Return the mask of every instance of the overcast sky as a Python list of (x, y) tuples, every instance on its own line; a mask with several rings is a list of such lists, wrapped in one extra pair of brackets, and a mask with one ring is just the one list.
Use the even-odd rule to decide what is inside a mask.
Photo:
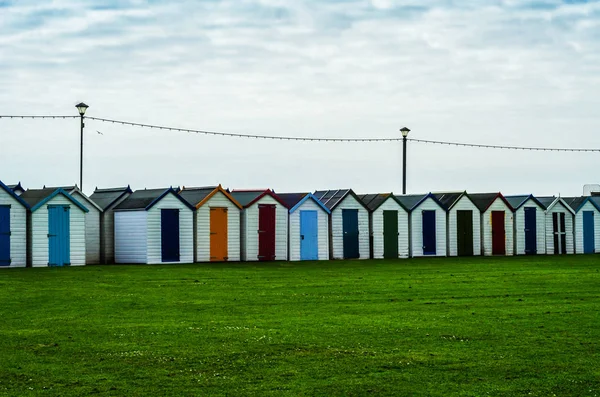
[[(600, 148), (600, 1), (361, 0), (153, 1), (58, 1), (0, 0), (0, 114), (77, 114), (74, 105), (82, 100), (90, 106), (86, 115), (185, 128), (256, 134), (319, 137), (397, 137), (402, 126), (411, 128), (411, 138), (529, 146)], [(402, 192), (401, 143), (306, 143), (223, 138), (129, 127), (87, 120), (85, 133), (84, 190), (130, 184), (132, 188), (221, 185), (232, 188), (273, 188), (278, 192), (352, 187), (357, 193)], [(579, 195), (585, 183), (600, 183), (600, 153), (523, 152), (460, 148), (408, 142), (408, 193), (449, 190), (500, 191), (506, 194), (521, 193)], [(6, 183), (22, 182), (26, 188), (77, 183), (79, 179), (79, 120), (0, 120), (0, 180)]]

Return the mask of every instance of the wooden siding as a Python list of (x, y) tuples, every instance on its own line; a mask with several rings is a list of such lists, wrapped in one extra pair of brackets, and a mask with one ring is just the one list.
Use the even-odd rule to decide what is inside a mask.
[(550, 255), (554, 254), (553, 214), (554, 212), (561, 213), (565, 213), (566, 248), (567, 254), (574, 254), (574, 227), (573, 229), (574, 218), (571, 212), (563, 206), (562, 202), (558, 202), (553, 208), (546, 212), (545, 224), (546, 234), (546, 253)]
[(344, 259), (343, 252), (343, 230), (342, 209), (358, 209), (359, 247), (360, 259), (370, 259), (370, 238), (369, 215), (368, 211), (351, 195), (347, 195), (344, 199), (331, 213), (331, 226), (332, 234), (331, 239), (333, 259)]
[(70, 262), (72, 266), (85, 265), (86, 261), (85, 234), (85, 212), (75, 205), (68, 199), (62, 195), (57, 195), (48, 202), (31, 214), (31, 233), (30, 244), (32, 267), (47, 267), (49, 262), (49, 247), (48, 236), (49, 230), (48, 209), (48, 205), (65, 205), (70, 207), (69, 223), (70, 231)]
[(115, 263), (115, 213), (114, 208), (117, 206), (128, 197), (131, 195), (128, 193), (123, 195), (123, 197), (118, 200), (109, 207), (107, 207), (101, 215), (101, 226), (100, 230), (101, 234), (101, 245), (100, 252), (103, 259), (103, 263), (107, 264), (111, 264)]
[(383, 212), (389, 210), (394, 211), (398, 211), (398, 258), (408, 258), (409, 254), (409, 217), (407, 212), (393, 199), (386, 199), (384, 203), (371, 214), (371, 222), (373, 241), (373, 257), (377, 259), (382, 259), (384, 256), (384, 223)]
[(457, 226), (458, 218), (457, 211), (472, 211), (473, 215), (473, 255), (476, 256), (481, 255), (481, 232), (480, 211), (467, 196), (462, 196), (459, 200), (448, 213), (448, 228), (447, 232), (448, 242), (448, 250), (449, 256), (458, 256), (458, 243)]
[(115, 263), (121, 263), (132, 264), (136, 263), (143, 264), (147, 263), (147, 212), (143, 210), (137, 211), (119, 211), (113, 212), (114, 218), (114, 259)]
[(258, 235), (259, 213), (258, 204), (274, 204), (276, 208), (275, 255), (275, 260), (283, 261), (287, 260), (288, 236), (288, 209), (281, 205), (278, 201), (267, 195), (262, 198), (251, 206), (243, 210), (244, 212), (242, 222), (243, 222), (242, 241), (242, 257), (244, 261), (258, 261)]
[(27, 263), (27, 248), (26, 244), (27, 238), (27, 211), (25, 207), (12, 196), (7, 193), (4, 189), (0, 188), (0, 205), (10, 205), (10, 229), (11, 233), (10, 238), (10, 249), (11, 261), (10, 266), (4, 266), (0, 267), (25, 267)]
[(194, 244), (193, 231), (193, 211), (183, 203), (173, 194), (169, 193), (157, 203), (148, 211), (147, 226), (147, 258), (149, 264), (155, 264), (162, 263), (161, 232), (161, 209), (179, 209), (180, 260), (176, 263), (193, 263), (194, 259), (193, 244)]
[(323, 210), (320, 206), (311, 199), (308, 199), (298, 208), (294, 212), (289, 214), (289, 249), (290, 261), (299, 261), (301, 257), (300, 250), (301, 245), (300, 241), (300, 212), (304, 210), (313, 210), (317, 211), (318, 217), (318, 260), (329, 260), (329, 214)]
[(224, 207), (228, 209), (227, 216), (228, 261), (240, 261), (240, 213), (239, 208), (228, 199), (223, 193), (219, 191), (214, 195), (204, 204), (196, 210), (196, 262), (210, 262), (210, 207)]
[(89, 199), (74, 191), (71, 195), (89, 210), (85, 217), (86, 260), (86, 264), (100, 264), (100, 220), (101, 212), (96, 207), (91, 204)]
[(577, 213), (575, 217), (575, 252), (578, 254), (583, 254), (584, 252), (583, 218), (583, 211), (594, 211), (594, 229), (595, 253), (600, 253), (600, 213), (593, 204), (588, 201), (584, 205)]
[[(432, 210), (436, 211), (436, 256), (446, 256), (447, 252), (447, 245), (446, 241), (447, 231), (446, 211), (437, 204), (430, 196), (411, 212), (410, 220), (411, 230), (411, 256), (416, 257), (424, 256), (423, 252), (422, 217), (422, 211), (427, 210)], [(428, 256), (435, 256), (433, 255), (425, 255)]]
[(537, 254), (546, 254), (545, 243), (545, 212), (536, 202), (529, 198), (526, 203), (521, 206), (514, 214), (514, 247), (516, 255), (525, 255), (525, 207), (532, 207), (536, 208), (536, 240)]
[(488, 256), (492, 256), (492, 211), (504, 211), (505, 215), (504, 219), (505, 225), (505, 256), (512, 256), (514, 248), (514, 237), (513, 239), (514, 229), (513, 212), (505, 203), (501, 198), (496, 198), (490, 207), (481, 215), (482, 235), (482, 241), (483, 255)]

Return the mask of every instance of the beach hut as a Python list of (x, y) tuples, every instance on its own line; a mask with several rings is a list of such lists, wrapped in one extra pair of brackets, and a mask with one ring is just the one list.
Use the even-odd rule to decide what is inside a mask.
[(20, 196), (24, 191), (25, 193), (25, 189), (22, 187), (21, 182), (18, 182), (18, 184), (6, 185), (7, 186), (17, 195)]
[(474, 193), (469, 195), (472, 202), (476, 205), (480, 212), (481, 232), (482, 254), (487, 256), (494, 255), (502, 255), (509, 256), (513, 255), (514, 245), (513, 236), (514, 232), (513, 219), (513, 209), (501, 193)]
[[(86, 252), (86, 264), (100, 264), (100, 220), (102, 213), (102, 208), (97, 205), (91, 198), (86, 195), (75, 185), (73, 186), (62, 186), (60, 187), (76, 199), (79, 202), (85, 206), (88, 210), (85, 216)], [(57, 189), (58, 187), (50, 187), (44, 186), (44, 189)]]
[(194, 258), (193, 247), (193, 213), (195, 208), (178, 195), (178, 191), (172, 188), (166, 189), (150, 189), (138, 190), (133, 193), (114, 208), (115, 246), (115, 263), (140, 263), (149, 264), (172, 263), (192, 263)]
[(369, 194), (357, 195), (370, 211), (371, 251), (374, 259), (379, 259), (383, 258), (387, 259), (409, 258), (409, 215), (408, 211), (400, 201), (391, 193), (385, 193), (381, 194)]
[(447, 244), (449, 256), (472, 256), (481, 254), (481, 232), (480, 211), (471, 200), (466, 192), (442, 192), (438, 193), (433, 193), (438, 200), (447, 212)]
[(316, 198), (331, 211), (330, 218), (330, 258), (335, 259), (370, 259), (370, 251), (369, 210), (351, 189), (335, 189), (331, 190), (324, 190), (313, 193)]
[(257, 261), (287, 260), (288, 236), (288, 209), (284, 202), (270, 189), (264, 190), (233, 190), (230, 195), (242, 206), (241, 219), (241, 256), (243, 261)]
[(433, 256), (447, 256), (447, 213), (445, 209), (442, 205), (432, 193), (422, 195), (403, 195), (395, 197), (409, 210), (409, 223), (410, 257)]
[(545, 215), (545, 225), (546, 235), (545, 239), (546, 245), (546, 254), (574, 254), (574, 238), (573, 227), (575, 212), (561, 197), (548, 196), (550, 197), (537, 197), (541, 204), (546, 208)]
[(517, 195), (513, 196), (504, 196), (514, 210), (514, 219), (513, 223), (514, 231), (514, 251), (516, 255), (527, 255), (546, 254), (545, 241), (545, 207), (537, 198), (532, 195)]
[(102, 209), (100, 216), (100, 262), (104, 264), (111, 264), (115, 263), (114, 234), (114, 209), (133, 192), (128, 185), (127, 187), (107, 188), (100, 189), (96, 188), (90, 198), (93, 201)]
[(28, 206), (11, 188), (0, 181), (0, 268), (19, 267), (25, 267), (27, 264), (27, 216)]
[(564, 198), (565, 202), (575, 211), (574, 227), (575, 235), (575, 253), (580, 254), (591, 254), (600, 252), (600, 196)]
[(194, 242), (195, 262), (226, 261), (240, 261), (240, 216), (241, 205), (232, 197), (230, 193), (220, 185), (211, 187), (184, 187), (179, 193), (187, 202), (196, 208), (194, 220)]
[(66, 191), (60, 188), (47, 188), (45, 189), (28, 189), (19, 197), (26, 202), (30, 209), (28, 223), (28, 244), (29, 262), (33, 267), (52, 266), (86, 265), (86, 244), (85, 215), (89, 210)]
[(286, 205), (289, 209), (288, 238), (288, 252), (290, 261), (308, 260), (329, 260), (329, 216), (330, 212), (312, 193), (284, 193), (277, 195)]

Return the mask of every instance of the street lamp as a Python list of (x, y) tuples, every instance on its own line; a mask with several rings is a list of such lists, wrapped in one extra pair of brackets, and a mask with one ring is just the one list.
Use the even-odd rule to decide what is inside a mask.
[(406, 194), (406, 152), (407, 138), (408, 134), (411, 130), (406, 127), (401, 127), (400, 131), (403, 137), (403, 190), (403, 194)]
[(89, 106), (82, 102), (76, 105), (76, 107), (80, 115), (80, 171), (80, 181), (79, 188), (83, 191), (82, 177), (83, 179), (83, 141), (84, 119), (84, 115), (88, 107)]

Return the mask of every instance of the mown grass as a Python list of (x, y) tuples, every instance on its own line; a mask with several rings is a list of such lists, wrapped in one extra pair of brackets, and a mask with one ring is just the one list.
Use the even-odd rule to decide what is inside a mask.
[(7, 270), (0, 273), (0, 395), (80, 395), (97, 394), (137, 396), (158, 395), (327, 395), (488, 395), (587, 396), (600, 395), (600, 256), (570, 256), (566, 257), (441, 259), (252, 264), (213, 264), (162, 266), (91, 266), (87, 267)]

